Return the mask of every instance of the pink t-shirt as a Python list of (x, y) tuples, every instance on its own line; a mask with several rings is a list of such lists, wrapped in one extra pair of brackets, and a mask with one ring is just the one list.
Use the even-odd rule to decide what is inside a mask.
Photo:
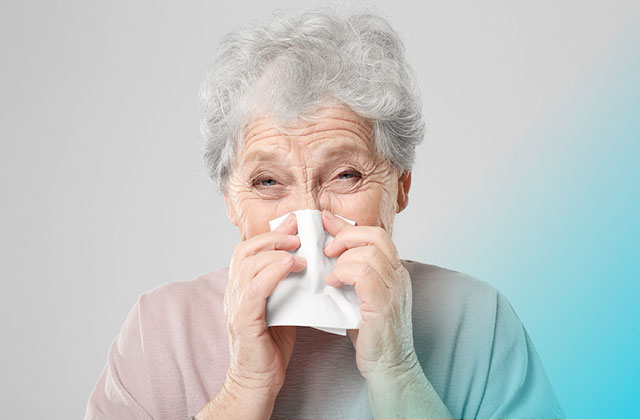
[[(506, 299), (489, 285), (464, 274), (439, 267), (405, 260), (404, 264), (412, 278), (414, 343), (421, 365), (426, 375), (455, 418), (559, 418), (563, 416), (529, 336)], [(197, 414), (223, 384), (229, 362), (227, 330), (222, 305), (228, 270), (224, 269), (184, 282), (169, 283), (141, 295), (129, 314), (109, 352), (107, 362), (89, 398), (85, 419), (186, 419)], [(276, 401), (272, 418), (371, 418), (366, 385), (355, 364), (355, 353), (349, 338), (299, 326), (293, 354), (287, 372), (285, 383)]]

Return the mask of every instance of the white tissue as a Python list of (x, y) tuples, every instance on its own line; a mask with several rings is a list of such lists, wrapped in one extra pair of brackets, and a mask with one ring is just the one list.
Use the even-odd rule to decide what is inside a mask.
[[(267, 300), (266, 311), (266, 327), (283, 325), (310, 326), (330, 333), (346, 335), (346, 329), (357, 329), (361, 318), (359, 309), (360, 301), (352, 285), (347, 285), (337, 288), (326, 284), (325, 278), (334, 268), (337, 258), (330, 258), (324, 255), (323, 249), (333, 238), (322, 226), (321, 211), (308, 209), (294, 211), (297, 219), (298, 234), (302, 245), (291, 254), (303, 257), (307, 260), (307, 267), (299, 273), (291, 273), (281, 281)], [(275, 229), (289, 214), (288, 213), (269, 222), (271, 230)], [(338, 216), (342, 219), (354, 225), (354, 221)]]

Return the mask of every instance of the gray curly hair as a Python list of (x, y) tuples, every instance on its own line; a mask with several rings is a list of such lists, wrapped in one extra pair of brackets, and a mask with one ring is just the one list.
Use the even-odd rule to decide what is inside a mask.
[(265, 22), (241, 27), (227, 34), (222, 41), (200, 89), (202, 146), (207, 170), (222, 192), (226, 192), (226, 184), (233, 165), (237, 145), (243, 134), (244, 127), (261, 106), (272, 116), (281, 120), (308, 117), (321, 106), (331, 102), (340, 103), (371, 123), (377, 150), (397, 169), (411, 169), (415, 155), (415, 148), (424, 138), (424, 125), (421, 102), (412, 69), (405, 60), (404, 47), (397, 34), (384, 18), (370, 13), (339, 14), (331, 10), (324, 9), (293, 16), (278, 12)]

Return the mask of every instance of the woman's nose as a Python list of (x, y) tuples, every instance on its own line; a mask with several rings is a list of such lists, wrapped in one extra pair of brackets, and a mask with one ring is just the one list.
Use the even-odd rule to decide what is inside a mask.
[(321, 210), (321, 205), (318, 195), (315, 191), (311, 190), (301, 191), (296, 194), (295, 201), (295, 206), (297, 206), (297, 209), (310, 209)]

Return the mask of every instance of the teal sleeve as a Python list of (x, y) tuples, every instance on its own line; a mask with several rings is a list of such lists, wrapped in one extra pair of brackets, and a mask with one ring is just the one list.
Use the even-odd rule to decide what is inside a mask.
[(527, 332), (511, 306), (505, 297), (498, 293), (494, 334), (486, 384), (476, 418), (489, 419), (533, 419), (564, 418), (564, 414), (553, 391), (536, 350)]

